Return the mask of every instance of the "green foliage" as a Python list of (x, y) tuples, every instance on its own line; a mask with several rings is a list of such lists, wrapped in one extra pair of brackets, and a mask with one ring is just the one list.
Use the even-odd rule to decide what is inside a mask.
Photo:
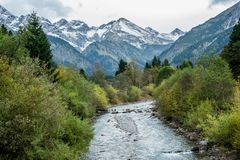
[(153, 95), (155, 88), (155, 84), (151, 83), (143, 87), (142, 92), (143, 92), (143, 96), (146, 98), (151, 98)]
[(28, 50), (30, 54), (30, 58), (31, 56), (34, 60), (36, 58), (40, 59), (41, 64), (42, 66), (48, 68), (49, 70), (52, 66), (53, 61), (52, 60), (52, 55), (51, 51), (50, 44), (48, 41), (47, 37), (44, 32), (41, 25), (40, 21), (35, 12), (33, 12), (28, 18), (28, 23), (24, 29), (22, 33), (23, 35), (25, 31), (27, 35), (25, 41), (25, 46)]
[(100, 108), (106, 108), (108, 104), (108, 99), (106, 93), (100, 86), (96, 85), (95, 85), (93, 89), (94, 99), (93, 97), (93, 102), (92, 104), (97, 107)]
[(175, 69), (173, 67), (169, 66), (165, 66), (163, 67), (159, 70), (159, 71), (156, 81), (157, 84), (160, 84), (163, 80), (167, 79), (172, 75), (175, 73)]
[(217, 116), (212, 116), (208, 118), (206, 123), (203, 126), (204, 133), (207, 138), (212, 142), (239, 150), (240, 148), (240, 139), (239, 135), (240, 131), (240, 116), (239, 118), (240, 110), (240, 94), (239, 85), (235, 90), (234, 98), (232, 108), (230, 112), (224, 112)]
[(0, 34), (3, 35), (7, 35), (9, 33), (6, 27), (2, 24), (0, 30)]
[(209, 116), (213, 115), (213, 106), (211, 102), (207, 100), (208, 101), (201, 102), (200, 105), (193, 109), (192, 111), (188, 112), (188, 115), (187, 115), (185, 124), (188, 126), (190, 126), (192, 128), (200, 128), (200, 129), (205, 125), (207, 120)]
[(189, 68), (193, 68), (193, 65), (191, 61), (187, 61), (185, 60), (180, 64), (181, 65), (177, 67), (181, 69)]
[(147, 70), (151, 68), (151, 65), (147, 62), (146, 62), (144, 70)]
[(79, 71), (79, 74), (83, 76), (83, 77), (87, 79), (87, 76), (84, 70), (84, 69), (81, 68)]
[(37, 62), (36, 59), (34, 64), (31, 59), (27, 58), (25, 60), (25, 65), (21, 65), (14, 62), (10, 65), (6, 59), (0, 57), (0, 148), (1, 152), (0, 159), (51, 159), (55, 160), (60, 159), (79, 159), (80, 154), (86, 151), (87, 146), (92, 136), (92, 132), (88, 122), (81, 121), (75, 117), (68, 111), (65, 103), (62, 99), (61, 95), (55, 85), (50, 82), (48, 77)]
[(134, 102), (140, 100), (141, 98), (142, 93), (141, 89), (135, 86), (131, 86), (128, 91), (128, 94), (129, 98), (128, 98), (130, 102)]
[(154, 57), (152, 61), (152, 67), (157, 67), (157, 68), (161, 66), (161, 62), (160, 59), (155, 56)]
[(116, 76), (124, 72), (127, 68), (127, 62), (125, 62), (125, 61), (121, 59), (119, 63), (119, 65), (118, 69), (115, 74)]
[(188, 68), (183, 70), (179, 70), (167, 80), (163, 81), (161, 85), (156, 89), (155, 93), (155, 97), (160, 113), (171, 119), (171, 118), (176, 119), (181, 122), (187, 122), (191, 125), (197, 121), (190, 122), (188, 118), (193, 118), (188, 116), (194, 111), (200, 111), (196, 108), (202, 107), (201, 103), (205, 101), (210, 101), (213, 106), (213, 113), (218, 113), (229, 110), (230, 108), (228, 104), (231, 104), (232, 100), (235, 83), (232, 78), (231, 73), (226, 62), (224, 62), (220, 57), (212, 56), (201, 60), (198, 65), (194, 68)]
[(163, 63), (163, 66), (170, 66), (170, 64), (168, 60), (169, 59), (165, 59)]
[(129, 63), (125, 72), (124, 73), (128, 78), (130, 80), (129, 83), (130, 81), (129, 85), (139, 86), (139, 87), (141, 86), (142, 74), (142, 73), (137, 64), (133, 61)]
[(208, 120), (208, 125), (209, 126), (205, 125), (204, 130), (205, 136), (212, 142), (217, 143), (221, 145), (224, 145), (228, 147), (233, 147), (237, 149), (240, 149), (239, 142), (240, 120), (240, 116), (239, 118), (240, 111), (238, 110), (234, 110), (234, 111), (230, 113), (226, 113), (221, 115), (217, 118), (211, 117)]
[(128, 92), (126, 90), (122, 90), (118, 92), (118, 96), (121, 102), (128, 102), (129, 100)]
[(118, 95), (119, 94), (119, 90), (115, 89), (112, 85), (107, 85), (105, 89), (107, 96), (109, 100), (110, 104), (118, 104), (122, 101), (121, 100)]
[(221, 54), (221, 57), (228, 62), (231, 69), (234, 77), (235, 79), (239, 79), (240, 73), (240, 23), (239, 23), (234, 27), (231, 37), (230, 35), (230, 40), (229, 44), (224, 47), (224, 49)]
[(62, 67), (59, 67), (56, 71), (58, 72), (58, 76), (57, 76), (59, 87), (64, 98), (68, 103), (69, 109), (73, 111), (74, 114), (80, 116), (78, 117), (85, 118), (90, 117), (94, 115), (97, 107), (106, 107), (108, 103), (107, 96), (106, 98), (106, 93), (98, 86), (88, 81), (83, 77), (76, 71)]
[(95, 65), (93, 73), (91, 77), (91, 79), (94, 83), (98, 84), (102, 87), (105, 87), (107, 84), (107, 82), (105, 78), (105, 74), (103, 69), (101, 65), (100, 64), (96, 64), (98, 65)]
[(24, 47), (21, 39), (22, 38), (17, 35), (10, 35), (3, 32), (8, 32), (6, 31), (1, 31), (0, 34), (0, 55), (4, 56), (8, 58), (8, 62), (11, 64), (13, 60), (18, 60), (16, 61), (20, 62), (22, 58), (28, 55), (28, 50), (25, 48)]

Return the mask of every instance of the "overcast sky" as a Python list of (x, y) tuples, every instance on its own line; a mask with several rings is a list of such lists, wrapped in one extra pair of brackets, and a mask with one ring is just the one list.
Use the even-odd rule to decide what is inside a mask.
[(38, 12), (39, 15), (54, 21), (58, 20), (61, 18), (82, 20), (91, 26), (97, 26), (122, 17), (126, 18), (140, 26), (145, 27), (149, 26), (161, 32), (169, 32), (178, 27), (183, 30), (186, 31), (199, 24), (204, 22), (210, 18), (215, 16), (240, 0), (0, 0), (0, 4), (7, 8), (11, 12), (16, 15), (27, 14), (34, 10)]

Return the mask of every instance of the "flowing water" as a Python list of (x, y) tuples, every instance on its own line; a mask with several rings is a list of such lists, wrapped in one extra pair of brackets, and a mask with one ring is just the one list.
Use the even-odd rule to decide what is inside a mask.
[(87, 156), (87, 160), (192, 160), (198, 158), (190, 151), (193, 145), (183, 137), (177, 134), (157, 118), (151, 115), (153, 106), (152, 102), (144, 102), (140, 103), (119, 106), (109, 109), (109, 113), (102, 116), (97, 120), (94, 126), (94, 130), (95, 134), (94, 138), (91, 143), (88, 155)]

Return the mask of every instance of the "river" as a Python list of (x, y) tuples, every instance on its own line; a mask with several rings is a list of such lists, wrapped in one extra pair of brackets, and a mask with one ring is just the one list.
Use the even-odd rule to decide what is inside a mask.
[(190, 151), (193, 146), (188, 140), (181, 136), (175, 133), (172, 129), (167, 126), (157, 118), (152, 115), (152, 110), (150, 109), (154, 107), (153, 102), (142, 102), (138, 103), (126, 105), (122, 105), (115, 107), (111, 108), (108, 113), (98, 118), (94, 126), (94, 131), (95, 135), (90, 145), (89, 152), (87, 156), (87, 160), (192, 160), (199, 159)]

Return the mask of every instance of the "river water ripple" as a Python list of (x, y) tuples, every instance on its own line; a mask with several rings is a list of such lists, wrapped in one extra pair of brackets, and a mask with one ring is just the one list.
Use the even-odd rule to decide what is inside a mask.
[(154, 107), (153, 102), (143, 102), (139, 103), (119, 106), (109, 109), (109, 113), (102, 116), (97, 120), (94, 126), (94, 130), (95, 134), (94, 138), (91, 143), (87, 157), (87, 160), (192, 160), (199, 159), (190, 151), (193, 146), (190, 142), (183, 137), (175, 133), (172, 129), (167, 126), (156, 117), (151, 116), (152, 110), (150, 109)]

